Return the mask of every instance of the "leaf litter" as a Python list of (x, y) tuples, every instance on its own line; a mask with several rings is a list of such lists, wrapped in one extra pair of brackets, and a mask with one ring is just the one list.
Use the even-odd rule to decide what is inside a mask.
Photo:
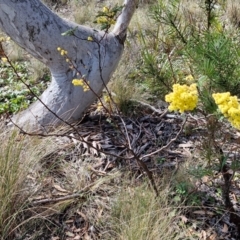
[[(202, 136), (206, 135), (206, 128), (202, 120), (198, 120), (198, 116), (188, 120), (184, 129), (176, 140), (167, 148), (153, 156), (151, 153), (166, 145), (174, 138), (181, 128), (183, 117), (179, 115), (168, 114), (162, 115), (158, 113), (145, 113), (143, 108), (141, 117), (123, 117), (124, 123), (116, 115), (112, 121), (104, 114), (99, 115), (87, 113), (84, 119), (77, 127), (85, 142), (71, 137), (77, 137), (71, 129), (67, 132), (68, 137), (57, 137), (53, 139), (59, 147), (42, 158), (42, 167), (50, 170), (43, 181), (44, 185), (33, 200), (35, 205), (47, 206), (53, 202), (63, 202), (70, 201), (60, 215), (52, 222), (61, 229), (59, 236), (54, 230), (45, 235), (46, 239), (107, 239), (111, 230), (110, 226), (103, 224), (108, 213), (111, 209), (112, 199), (118, 191), (123, 177), (129, 171), (140, 181), (146, 177), (146, 173), (142, 170), (126, 147), (126, 136), (119, 134), (127, 129), (127, 137), (132, 149), (140, 156), (150, 155), (143, 159), (149, 170), (156, 176), (160, 177), (167, 171), (178, 172), (181, 165), (187, 160), (194, 162), (201, 158), (202, 144)], [(200, 195), (201, 204), (186, 207), (185, 214), (180, 216), (180, 220), (185, 226), (184, 236), (190, 239), (227, 239), (239, 239), (239, 233), (236, 224), (232, 221), (230, 212), (225, 207), (225, 203), (220, 190), (225, 183), (217, 169), (213, 169), (210, 176), (207, 172), (197, 180), (194, 188), (190, 195)], [(227, 125), (225, 132), (220, 134), (227, 140), (222, 144), (229, 157), (227, 164), (231, 164), (239, 153), (238, 133)], [(230, 192), (235, 211), (235, 215), (239, 217), (239, 202), (238, 204), (240, 180), (237, 176), (232, 182)], [(61, 164), (54, 163), (54, 159), (61, 159)], [(178, 239), (187, 239), (183, 237)]]

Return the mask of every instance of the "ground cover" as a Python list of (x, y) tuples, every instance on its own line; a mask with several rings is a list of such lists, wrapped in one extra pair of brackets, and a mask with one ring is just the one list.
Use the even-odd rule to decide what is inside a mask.
[[(82, 121), (72, 128), (66, 127), (58, 129), (47, 138), (40, 135), (34, 136), (17, 131), (13, 133), (4, 126), (6, 116), (26, 107), (35, 98), (18, 81), (9, 64), (1, 61), (1, 118), (2, 122), (0, 160), (0, 198), (2, 203), (0, 229), (1, 239), (206, 239), (239, 239), (239, 143), (239, 132), (220, 112), (209, 93), (223, 92), (228, 91), (235, 95), (239, 93), (238, 12), (239, 7), (237, 1), (226, 3), (214, 1), (174, 1), (170, 5), (167, 0), (152, 4), (142, 1), (130, 27), (126, 48), (122, 61), (109, 86), (112, 100), (106, 90), (101, 97), (103, 105), (96, 101), (86, 113)], [(197, 83), (199, 91), (199, 111), (182, 114), (167, 111), (168, 105), (164, 102), (166, 94), (173, 92), (173, 83), (188, 84)], [(28, 62), (29, 56), (22, 54), (11, 58), (20, 77), (34, 88), (38, 96), (49, 82), (48, 72), (43, 68), (35, 67)], [(71, 14), (71, 19), (80, 15), (76, 6), (83, 9), (84, 1), (70, 1), (66, 6), (62, 1), (48, 2), (54, 10), (65, 16)], [(94, 25), (94, 16), (87, 14), (78, 21)], [(10, 56), (17, 51), (8, 43), (4, 43)], [(109, 2), (97, 3), (91, 2), (92, 6), (96, 6), (96, 12)], [(29, 76), (38, 69), (43, 69), (33, 79)], [(121, 115), (116, 111), (119, 107)]]

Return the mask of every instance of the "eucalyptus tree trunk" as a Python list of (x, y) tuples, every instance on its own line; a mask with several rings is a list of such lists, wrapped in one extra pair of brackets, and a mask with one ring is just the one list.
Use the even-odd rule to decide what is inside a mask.
[[(125, 0), (123, 9), (112, 32), (107, 33), (83, 26), (74, 23), (63, 19), (54, 13), (39, 0), (0, 0), (0, 29), (10, 36), (13, 41), (23, 48), (33, 56), (49, 67), (51, 74), (51, 81), (50, 85), (40, 97), (41, 100), (34, 103), (26, 110), (14, 117), (14, 121), (22, 128), (29, 127), (33, 130), (44, 128), (62, 123), (56, 116), (57, 115), (64, 120), (70, 122), (74, 121), (80, 118), (85, 110), (93, 103), (96, 98), (95, 92), (99, 95), (115, 70), (120, 59), (124, 48), (123, 44), (126, 37), (126, 31), (137, 4), (137, 0)], [(72, 80), (79, 77), (79, 72), (90, 84), (92, 91), (84, 92), (82, 87), (73, 86)], [(67, 56), (71, 61), (74, 68), (70, 68), (70, 64), (66, 62), (66, 58), (57, 51), (58, 46), (68, 52)], [(62, 36), (62, 33), (71, 30), (73, 34)], [(93, 41), (89, 41), (87, 37), (92, 37)]]

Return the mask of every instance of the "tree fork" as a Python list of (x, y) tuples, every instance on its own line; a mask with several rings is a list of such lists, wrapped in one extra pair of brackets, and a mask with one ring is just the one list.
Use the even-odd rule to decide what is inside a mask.
[[(123, 44), (126, 37), (126, 31), (138, 2), (137, 0), (125, 0), (123, 9), (114, 27), (113, 31), (108, 33), (87, 27), (62, 19), (38, 0), (23, 0), (19, 1), (11, 0), (0, 0), (0, 28), (15, 42), (33, 56), (49, 67), (51, 74), (51, 82), (49, 86), (43, 93), (40, 98), (41, 100), (34, 103), (27, 109), (15, 116), (13, 120), (23, 128), (30, 128), (31, 130), (46, 129), (50, 126), (55, 126), (61, 123), (61, 118), (65, 121), (72, 122), (81, 118), (84, 111), (93, 103), (96, 98), (95, 93), (99, 94), (110, 79), (119, 62), (124, 48)], [(94, 91), (84, 92), (81, 87), (74, 87), (71, 80), (79, 77), (78, 73), (84, 76)], [(58, 46), (68, 51), (67, 57), (70, 58), (76, 70), (72, 70), (64, 57), (60, 55), (57, 50)], [(63, 33), (72, 29), (74, 31), (73, 35), (62, 36)], [(92, 37), (95, 41), (87, 41), (88, 37)], [(53, 113), (57, 114), (60, 118), (56, 118)], [(45, 104), (51, 111), (44, 106)]]

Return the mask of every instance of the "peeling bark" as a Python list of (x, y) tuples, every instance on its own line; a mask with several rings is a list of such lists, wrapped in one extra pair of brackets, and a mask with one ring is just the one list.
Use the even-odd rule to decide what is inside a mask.
[[(124, 46), (123, 45), (125, 39), (127, 27), (137, 4), (137, 0), (125, 0), (125, 6), (119, 18), (113, 31), (107, 34), (104, 32), (76, 24), (72, 22), (64, 20), (54, 13), (38, 0), (0, 0), (0, 27), (14, 41), (33, 56), (48, 66), (51, 73), (52, 80), (50, 85), (40, 98), (43, 103), (50, 109), (66, 121), (74, 121), (80, 118), (87, 107), (93, 103), (96, 98), (95, 94), (90, 91), (84, 93), (81, 87), (74, 87), (72, 84), (72, 79), (77, 78), (77, 71), (70, 68), (64, 57), (62, 57), (56, 49), (60, 47), (68, 51), (68, 56), (72, 61), (77, 69), (90, 83), (91, 88), (99, 95), (103, 89), (105, 84), (109, 81), (112, 74), (116, 68), (122, 54)], [(14, 121), (23, 128), (29, 127), (33, 130), (59, 124), (61, 121), (50, 112), (46, 108), (41, 102), (37, 101), (26, 110), (14, 117)], [(63, 36), (60, 34), (74, 28), (74, 36)], [(86, 41), (89, 36), (93, 36), (94, 42)]]

